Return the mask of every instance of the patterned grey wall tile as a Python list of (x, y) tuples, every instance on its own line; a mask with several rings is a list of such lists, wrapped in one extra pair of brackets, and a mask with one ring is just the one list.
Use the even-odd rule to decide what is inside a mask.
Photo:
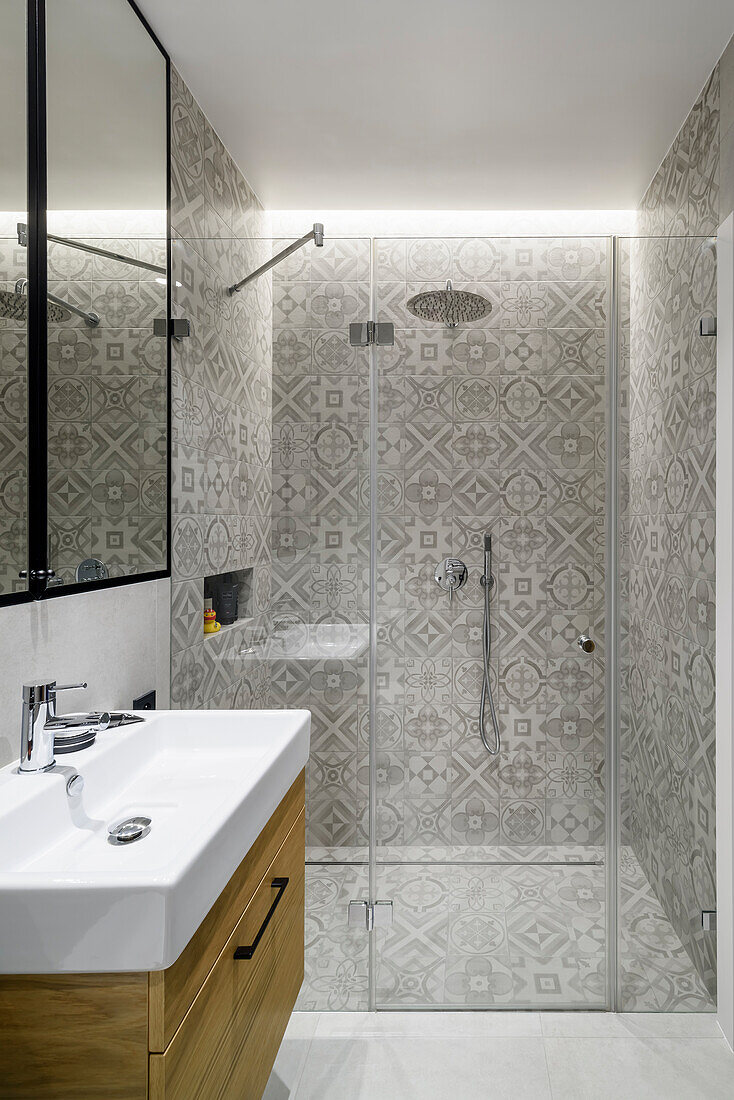
[[(500, 440), (501, 444), (500, 465), (504, 472), (514, 468), (534, 468), (542, 472), (549, 463), (549, 453), (552, 457), (554, 448), (561, 446), (553, 441), (560, 432), (560, 428), (554, 424), (549, 429), (544, 421), (525, 421), (503, 420), (500, 425)], [(586, 458), (586, 464), (590, 464), (589, 456), (593, 456), (593, 435), (588, 429), (585, 433), (584, 454)], [(581, 434), (577, 425), (570, 425), (576, 429)]]
[(546, 388), (540, 378), (505, 376), (501, 378), (500, 416), (509, 420), (530, 421), (543, 421), (546, 415), (547, 403), (547, 397)]
[(204, 642), (200, 640), (198, 644), (181, 651), (172, 653), (171, 664), (171, 702), (174, 709), (194, 709), (201, 706), (203, 700), (201, 692), (204, 680)]
[(545, 514), (547, 500), (546, 477), (541, 469), (528, 468), (528, 463), (502, 474), (500, 486), (500, 507), (504, 515), (516, 515)]
[(293, 326), (299, 328), (307, 327), (310, 323), (311, 288), (307, 283), (290, 283), (288, 284), (278, 285), (278, 293), (274, 305), (273, 320), (275, 327)]
[(590, 799), (566, 800), (547, 799), (546, 804), (546, 833), (549, 843), (554, 844), (572, 843), (577, 844), (598, 844), (603, 834), (603, 817), (600, 806)]
[[(454, 369), (460, 374), (478, 376), (497, 373), (503, 360), (503, 347), (500, 334), (480, 328), (462, 329), (456, 331), (444, 330), (446, 346), (445, 350)], [(425, 342), (421, 345), (424, 361), (426, 349), (432, 345)], [(423, 341), (429, 337), (427, 333)]]
[(370, 276), (370, 242), (366, 239), (332, 239), (325, 241), (323, 247), (311, 254), (310, 279), (315, 283), (331, 281), (350, 282), (367, 282)]
[(604, 369), (605, 341), (603, 329), (560, 329), (550, 326), (547, 334), (548, 346), (548, 369), (550, 373), (569, 374), (588, 374), (597, 375), (602, 373)]
[(369, 413), (366, 378), (360, 375), (342, 375), (313, 375), (311, 381), (311, 415), (313, 420), (321, 422), (330, 421), (353, 424), (360, 421), (367, 421)]
[(501, 249), (497, 242), (485, 239), (471, 238), (452, 242), (452, 278), (456, 280), (466, 280), (483, 282), (500, 280), (501, 271)]
[(203, 627), (203, 583), (199, 580), (192, 580), (172, 584), (171, 639), (172, 651), (187, 649), (202, 639)]
[(515, 799), (503, 799), (500, 803), (500, 838), (502, 842), (510, 844), (530, 844), (542, 841), (545, 834), (545, 803), (541, 800), (536, 801)]
[(199, 106), (175, 68), (171, 69), (171, 143), (173, 159), (183, 165), (199, 189), (203, 188), (204, 164), (204, 149), (206, 121)]
[(547, 301), (546, 318), (547, 326), (554, 329), (575, 328), (602, 328), (606, 319), (606, 301), (607, 291), (606, 284), (602, 282), (551, 282), (546, 285)]
[(286, 378), (304, 373), (310, 373), (312, 360), (311, 333), (310, 329), (296, 330), (289, 328), (275, 330), (273, 337), (273, 359), (274, 383), (281, 378)]
[(449, 278), (451, 274), (451, 259), (452, 247), (451, 242), (437, 239), (426, 239), (408, 242), (407, 251), (407, 279), (412, 280), (439, 280)]
[(503, 329), (546, 329), (548, 321), (548, 288), (546, 283), (517, 281), (519, 282), (503, 282), (501, 288), (501, 315)]

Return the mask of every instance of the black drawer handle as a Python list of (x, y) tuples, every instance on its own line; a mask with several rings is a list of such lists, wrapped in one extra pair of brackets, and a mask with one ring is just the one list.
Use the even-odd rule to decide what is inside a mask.
[(234, 953), (234, 959), (252, 959), (260, 941), (282, 897), (289, 882), (289, 878), (274, 878), (271, 883), (271, 888), (277, 890), (278, 892), (255, 938), (251, 945), (237, 947)]

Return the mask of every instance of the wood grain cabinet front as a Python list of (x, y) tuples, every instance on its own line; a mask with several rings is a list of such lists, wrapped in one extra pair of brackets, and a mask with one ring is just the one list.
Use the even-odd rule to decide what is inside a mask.
[(301, 816), (280, 849), (165, 1053), (150, 1055), (150, 1100), (206, 1100), (231, 1097), (240, 1100), (260, 1100), (303, 976), (303, 928), (304, 880), (303, 820)]
[(304, 836), (304, 776), (301, 772), (178, 960), (167, 971), (134, 974), (0, 976), (0, 1100), (231, 1100), (260, 1100), (303, 978), (305, 859)]

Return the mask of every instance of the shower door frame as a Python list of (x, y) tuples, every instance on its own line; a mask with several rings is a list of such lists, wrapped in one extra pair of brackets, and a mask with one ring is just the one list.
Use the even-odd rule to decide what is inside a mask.
[[(554, 1011), (617, 1011), (620, 1003), (620, 976), (618, 970), (618, 936), (619, 922), (618, 861), (620, 849), (619, 780), (619, 569), (618, 420), (620, 391), (619, 378), (619, 236), (604, 234), (566, 234), (567, 238), (586, 236), (606, 244), (607, 302), (605, 372), (605, 562), (604, 599), (605, 655), (604, 674), (605, 706), (604, 828), (605, 890), (605, 995), (603, 1004), (553, 1005)], [(376, 728), (377, 694), (377, 584), (379, 511), (377, 489), (379, 473), (378, 453), (379, 347), (371, 342), (369, 350), (369, 723), (368, 905), (378, 902), (377, 823), (377, 751)], [(377, 953), (374, 930), (368, 934), (368, 1010), (373, 1011), (528, 1011), (528, 1005), (496, 1004), (491, 1006), (412, 1004), (388, 1005), (377, 1003)], [(378, 321), (377, 274), (377, 240), (418, 240), (427, 235), (399, 235), (370, 236), (370, 320)], [(521, 234), (484, 234), (476, 239), (509, 240), (520, 238)], [(531, 234), (532, 239), (565, 236), (561, 234)]]
[(716, 780), (717, 954), (717, 1017), (727, 1042), (734, 1048), (734, 845), (734, 756), (732, 740), (734, 725), (734, 486), (734, 448), (731, 431), (734, 412), (734, 213), (730, 213), (717, 231), (717, 359), (716, 554), (716, 621), (717, 635), (716, 658)]

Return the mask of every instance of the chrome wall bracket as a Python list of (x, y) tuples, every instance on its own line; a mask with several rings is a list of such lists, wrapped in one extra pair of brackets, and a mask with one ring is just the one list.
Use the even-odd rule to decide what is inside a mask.
[(349, 901), (348, 910), (348, 926), (361, 927), (370, 932), (376, 928), (390, 926), (393, 922), (393, 901), (376, 901), (372, 903), (365, 901)]
[(349, 324), (349, 342), (351, 346), (363, 347), (371, 345), (384, 346), (394, 346), (394, 324), (387, 322), (379, 322), (369, 321), (362, 323), (357, 322)]

